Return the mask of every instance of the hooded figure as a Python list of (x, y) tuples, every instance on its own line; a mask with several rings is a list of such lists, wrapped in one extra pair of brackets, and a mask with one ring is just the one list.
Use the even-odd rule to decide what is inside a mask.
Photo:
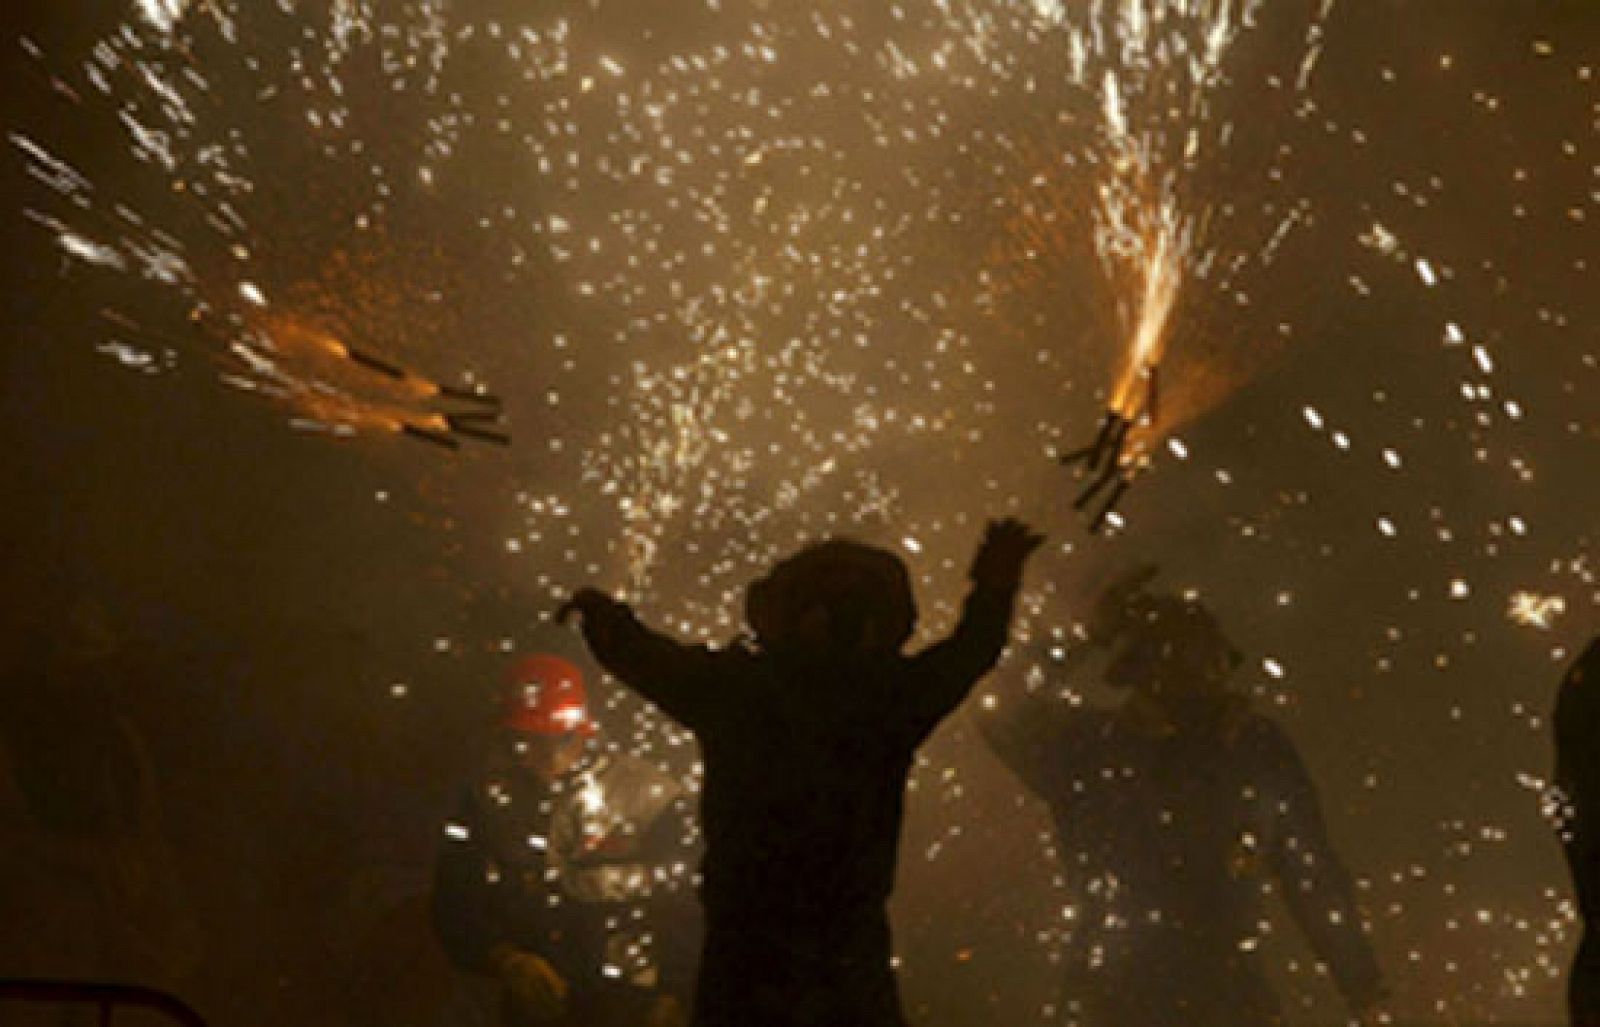
[(1327, 840), (1314, 785), (1287, 735), (1226, 684), (1241, 658), (1208, 610), (1179, 596), (1143, 592), (1144, 574), (1107, 593), (1090, 624), (1090, 644), (1109, 648), (1105, 682), (1129, 693), (1122, 705), (1108, 709), (1069, 705), (1042, 692), (1001, 700), (980, 722), (993, 751), (1051, 808), (1069, 892), (1065, 995), (1071, 1022), (1093, 1027), (1262, 1027), (1283, 1022), (1276, 998), (1258, 963), (1266, 893), (1275, 889), (1354, 1012), (1364, 1015), (1383, 995), (1381, 976), (1361, 928), (1348, 874)]
[(1570, 1021), (1573, 1027), (1600, 1027), (1600, 832), (1595, 821), (1600, 818), (1600, 637), (1596, 637), (1567, 673), (1561, 685), (1554, 716), (1556, 752), (1556, 784), (1562, 796), (1560, 834), (1568, 860), (1585, 929), (1570, 972), (1568, 994)]
[(1017, 522), (991, 523), (970, 572), (972, 587), (953, 635), (912, 657), (901, 654), (915, 620), (909, 577), (900, 559), (885, 551), (849, 541), (825, 541), (783, 562), (748, 590), (747, 615), (756, 643), (719, 650), (683, 645), (644, 627), (628, 607), (590, 589), (579, 592), (561, 613), (580, 613), (586, 638), (600, 664), (698, 735), (705, 771), (701, 816), (705, 838), (701, 893), (706, 929), (693, 1022), (699, 1027), (896, 1027), (905, 1023), (890, 963), (890, 930), (886, 906), (893, 883), (906, 780), (915, 750), (997, 660), (1005, 643), (1024, 561), (1042, 539)]

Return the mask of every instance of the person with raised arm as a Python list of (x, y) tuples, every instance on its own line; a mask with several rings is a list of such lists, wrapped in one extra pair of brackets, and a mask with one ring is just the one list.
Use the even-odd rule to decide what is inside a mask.
[(1210, 612), (1191, 597), (1145, 590), (1155, 570), (1140, 567), (1106, 590), (1089, 613), (1086, 642), (1068, 653), (1070, 664), (1095, 651), (1107, 654), (1102, 679), (1127, 695), (1120, 704), (1101, 708), (1062, 695), (1058, 687), (1015, 688), (985, 701), (977, 722), (995, 754), (1050, 808), (1068, 896), (1064, 994), (1068, 1022), (1090, 1027), (1269, 1027), (1285, 1021), (1262, 961), (1267, 895), (1276, 892), (1355, 1017), (1363, 1023), (1386, 1023), (1385, 985), (1364, 929), (1350, 877), (1329, 838), (1315, 785), (1288, 734), (1227, 683), (1242, 659)]
[(958, 624), (947, 638), (912, 656), (903, 653), (917, 617), (905, 563), (889, 551), (847, 540), (822, 541), (781, 562), (746, 593), (746, 616), (755, 640), (719, 650), (680, 643), (643, 625), (628, 606), (590, 588), (577, 592), (559, 615), (581, 617), (583, 634), (601, 666), (697, 734), (705, 766), (701, 817), (705, 839), (701, 891), (706, 930), (692, 1022), (698, 1027), (898, 1027), (905, 1023), (893, 970), (887, 901), (892, 889), (906, 783), (915, 750), (997, 662), (1005, 645), (1024, 564), (1043, 538), (1016, 520), (990, 522), (970, 569), (971, 588)]

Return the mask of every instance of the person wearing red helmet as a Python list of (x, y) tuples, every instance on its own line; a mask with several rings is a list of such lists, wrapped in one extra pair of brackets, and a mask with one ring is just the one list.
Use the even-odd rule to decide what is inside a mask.
[(594, 734), (594, 726), (588, 715), (587, 696), (580, 668), (561, 656), (538, 654), (521, 659), (513, 668), (503, 702), (504, 726), (520, 735), (572, 739), (577, 736)]
[(960, 620), (951, 636), (914, 655), (902, 654), (916, 617), (905, 563), (889, 551), (846, 540), (820, 542), (783, 561), (747, 591), (746, 614), (755, 642), (718, 649), (686, 645), (645, 627), (629, 607), (591, 588), (578, 591), (561, 613), (581, 616), (583, 635), (602, 666), (697, 734), (705, 769), (701, 808), (706, 844), (700, 893), (706, 924), (693, 1021), (697, 1027), (903, 1027), (905, 1021), (892, 968), (887, 902), (892, 888), (907, 776), (915, 751), (997, 661), (1005, 643), (1025, 561), (1043, 539), (1015, 520), (990, 524), (969, 571), (972, 585)]
[(492, 976), (499, 984), (500, 1021), (506, 1027), (672, 1027), (683, 1022), (693, 943), (693, 906), (685, 841), (691, 834), (681, 783), (642, 760), (605, 749), (590, 713), (582, 671), (564, 657), (540, 653), (515, 663), (502, 696), (499, 738), (483, 775), (467, 789), (458, 815), (448, 823), (436, 870), (432, 906), (435, 931), (451, 961), (464, 970)]
[(1173, 593), (1145, 591), (1154, 569), (1142, 567), (1105, 591), (1088, 619), (1088, 643), (1075, 653), (1104, 652), (1103, 682), (1128, 696), (1112, 709), (1064, 702), (1052, 689), (1015, 690), (986, 703), (978, 725), (993, 750), (1051, 809), (1070, 900), (1063, 999), (1069, 1023), (1092, 1027), (1266, 1027), (1284, 1022), (1258, 957), (1264, 896), (1276, 889), (1318, 958), (1326, 963), (1348, 1006), (1365, 1021), (1379, 1022), (1385, 988), (1355, 904), (1350, 878), (1327, 837), (1315, 787), (1288, 735), (1227, 685), (1241, 658), (1212, 614), (1196, 601)]

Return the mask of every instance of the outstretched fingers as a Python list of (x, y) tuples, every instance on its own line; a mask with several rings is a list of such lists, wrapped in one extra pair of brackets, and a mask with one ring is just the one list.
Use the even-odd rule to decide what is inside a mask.
[(569, 623), (574, 616), (586, 618), (594, 611), (611, 604), (612, 600), (597, 589), (586, 587), (578, 590), (557, 609), (555, 616), (558, 623), (564, 625)]
[(1030, 554), (1042, 544), (1046, 537), (1043, 533), (1037, 532), (1020, 519), (1010, 517), (991, 521), (987, 525), (985, 544), (998, 545), (1009, 551), (1015, 551), (1024, 556)]

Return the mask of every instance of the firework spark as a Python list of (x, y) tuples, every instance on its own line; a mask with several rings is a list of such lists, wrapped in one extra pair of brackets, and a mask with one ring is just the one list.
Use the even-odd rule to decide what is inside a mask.
[[(560, 5), (491, 14), (440, 0), (305, 2), (138, 0), (125, 23), (79, 58), (40, 54), (41, 98), (75, 133), (32, 124), (8, 135), (33, 183), (26, 214), (102, 330), (90, 345), (142, 381), (185, 361), (214, 367), (222, 383), (273, 403), (295, 429), (367, 444), (375, 439), (498, 440), (491, 380), (520, 430), (505, 467), (506, 575), (552, 601), (582, 581), (621, 587), (685, 638), (734, 635), (743, 583), (781, 554), (824, 535), (853, 534), (897, 546), (915, 571), (930, 631), (948, 621), (960, 597), (943, 592), (983, 516), (1051, 502), (1060, 471), (1016, 454), (1068, 451), (1062, 424), (1103, 417), (1090, 471), (1092, 516), (1110, 521), (1132, 475), (1166, 452), (1172, 458), (1134, 529), (1180, 522), (1225, 564), (1260, 569), (1262, 609), (1301, 611), (1315, 602), (1316, 584), (1279, 575), (1370, 555), (1374, 614), (1339, 614), (1370, 636), (1375, 679), (1457, 673), (1466, 642), (1512, 623), (1550, 631), (1552, 660), (1592, 602), (1592, 563), (1563, 563), (1562, 597), (1525, 592), (1498, 606), (1494, 560), (1520, 560), (1515, 581), (1539, 581), (1527, 555), (1550, 542), (1553, 503), (1534, 502), (1560, 468), (1525, 445), (1544, 424), (1592, 442), (1592, 353), (1553, 389), (1521, 391), (1513, 339), (1584, 323), (1513, 278), (1500, 254), (1464, 257), (1445, 231), (1439, 168), (1370, 181), (1344, 236), (1327, 238), (1317, 266), (1355, 306), (1387, 295), (1437, 312), (1417, 346), (1386, 338), (1382, 367), (1356, 401), (1311, 383), (1184, 441), (1169, 432), (1231, 389), (1229, 350), (1297, 340), (1297, 312), (1249, 309), (1249, 273), (1286, 288), (1299, 230), (1324, 214), (1289, 182), (1248, 180), (1230, 164), (1253, 136), (1288, 137), (1288, 126), (1235, 102), (1265, 0), (943, 0), (933, 5), (718, 3), (684, 6), (640, 29), (648, 5)], [(1371, 894), (1417, 923), (1463, 922), (1494, 903), (1458, 879), (1464, 863), (1406, 858), (1374, 870)], [(1340, 156), (1368, 153), (1379, 133), (1321, 112), (1310, 98), (1332, 4), (1321, 0), (1273, 63), (1298, 124)], [(1448, 965), (1462, 932), (1441, 927), (1417, 942), (1411, 991), (1460, 1013), (1480, 1001), (1504, 1019), (1526, 1010), (1517, 994), (1482, 996)], [(1021, 607), (1022, 631), (1061, 641), (1082, 613), (1069, 544)], [(1274, 659), (1247, 664), (1272, 703), (1318, 702), (1317, 652), (1265, 638)], [(1535, 925), (1501, 946), (1505, 967), (1532, 973), (1562, 940), (1549, 902), (1524, 896), (1489, 911)], [(659, 716), (615, 698), (629, 746), (676, 760), (688, 744)], [(1504, 491), (1518, 495), (1477, 526), (1443, 497)], [(1440, 382), (1461, 410), (1439, 418), (1398, 381)], [(1463, 452), (1464, 474), (1504, 476), (1495, 488), (1450, 488), (1440, 464)], [(1460, 822), (1446, 841), (1484, 847), (1499, 825)], [(1453, 693), (1438, 715), (1448, 730), (1483, 713)], [(967, 769), (947, 748), (932, 748), (925, 777)], [(1473, 118), (1494, 119), (1493, 90), (1473, 84)], [(1269, 441), (1293, 454), (1271, 472), (1254, 454)], [(1424, 573), (1389, 555), (1437, 547)], [(1220, 307), (1236, 332), (1211, 331), (1207, 315)], [(1588, 182), (1562, 209), (1587, 209)], [(1385, 772), (1405, 755), (1372, 755)], [(72, 144), (98, 130), (102, 148)]]

